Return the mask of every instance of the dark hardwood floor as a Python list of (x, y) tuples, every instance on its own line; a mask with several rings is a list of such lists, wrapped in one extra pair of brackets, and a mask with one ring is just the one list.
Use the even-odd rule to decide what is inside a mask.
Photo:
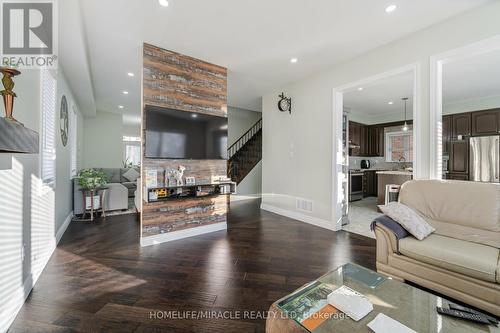
[(9, 332), (225, 332), (264, 332), (265, 319), (164, 319), (165, 311), (185, 311), (177, 314), (185, 316), (191, 311), (216, 310), (221, 317), (224, 311), (266, 311), (271, 303), (332, 269), (350, 261), (375, 270), (375, 240), (344, 232), (332, 232), (260, 210), (258, 200), (232, 203), (228, 230), (145, 248), (139, 246), (139, 222), (135, 215), (110, 217), (95, 224), (71, 223), (59, 245)]

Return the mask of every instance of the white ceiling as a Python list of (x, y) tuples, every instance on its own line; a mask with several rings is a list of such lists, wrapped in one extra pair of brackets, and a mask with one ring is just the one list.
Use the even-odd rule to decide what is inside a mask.
[[(444, 106), (461, 104), (467, 102), (467, 107), (478, 109), (482, 108), (483, 103), (478, 101), (489, 98), (491, 103), (500, 103), (500, 50), (496, 51), (470, 57), (466, 57), (447, 63), (443, 66), (443, 102)], [(378, 81), (366, 86), (360, 91), (355, 88), (344, 94), (344, 106), (359, 116), (365, 116), (369, 118), (393, 115), (402, 115), (404, 103), (401, 99), (409, 96), (408, 107), (408, 112), (412, 112), (413, 77), (411, 71), (403, 74), (392, 76)], [(464, 110), (457, 108), (455, 112), (463, 112)], [(498, 104), (489, 106), (498, 108)], [(392, 106), (387, 103), (393, 101)]]
[[(95, 98), (95, 105), (98, 110), (122, 113), (130, 117), (139, 115), (141, 88), (140, 80), (142, 43), (146, 42), (229, 68), (228, 105), (259, 111), (261, 107), (261, 96), (269, 90), (318, 72), (467, 10), (483, 4), (489, 0), (421, 0), (417, 1), (399, 0), (321, 0), (309, 1), (287, 0), (248, 1), (222, 0), (169, 0), (170, 4), (167, 8), (160, 7), (157, 0), (80, 0), (79, 5), (83, 16), (84, 32), (89, 60), (91, 81)], [(78, 74), (79, 67), (67, 75), (75, 94), (81, 93), (72, 83), (86, 78)], [(70, 43), (61, 43), (61, 53), (71, 54), (73, 50)], [(389, 15), (383, 10), (390, 3), (398, 4), (398, 9)], [(60, 29), (74, 29), (75, 20), (67, 21)], [(292, 56), (300, 59), (296, 65), (289, 62)], [(134, 78), (127, 77), (127, 71), (137, 74)], [(126, 97), (122, 93), (123, 89), (131, 92)], [(123, 110), (118, 109), (118, 105), (125, 105)], [(72, 3), (78, 0), (64, 0)]]
[[(413, 98), (413, 73), (411, 71), (382, 79), (365, 86), (357, 88), (363, 88), (362, 91), (355, 89), (344, 94), (344, 106), (348, 108), (354, 113), (370, 117), (391, 115), (395, 114), (404, 115), (404, 102), (401, 98), (408, 97), (409, 99), (407, 103), (408, 117), (411, 117)], [(390, 102), (394, 103), (392, 105), (388, 104)]]
[(443, 67), (443, 104), (453, 104), (485, 98), (492, 97), (500, 97), (500, 50), (487, 53), (471, 57), (464, 58), (447, 63)]

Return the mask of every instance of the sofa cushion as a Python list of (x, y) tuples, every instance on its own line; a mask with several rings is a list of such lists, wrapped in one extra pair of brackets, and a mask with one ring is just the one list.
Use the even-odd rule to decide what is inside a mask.
[(126, 189), (136, 189), (137, 187), (137, 183), (135, 182), (125, 182), (121, 184), (124, 185), (126, 187), (128, 188)]
[(135, 170), (135, 169), (132, 168), (127, 171), (128, 172), (123, 173), (123, 177), (130, 182), (134, 182), (140, 177), (140, 173)]
[(422, 262), (436, 266), (458, 273), (485, 281), (494, 282), (498, 281), (496, 274), (499, 257), (499, 249), (484, 245), (464, 241), (434, 234), (421, 241), (408, 237), (399, 241), (399, 252), (406, 256)]
[(494, 247), (500, 248), (500, 232), (495, 232), (482, 229), (469, 227), (455, 224), (438, 221), (426, 218), (427, 222), (433, 226), (436, 230), (435, 233), (436, 234), (466, 241)]
[(500, 185), (498, 184), (458, 181), (449, 180), (445, 181), (431, 180), (415, 180), (404, 183), (401, 189), (399, 197), (400, 202), (416, 210), (424, 216), (434, 220), (449, 223), (496, 232), (500, 232)]
[(379, 206), (380, 210), (385, 214), (398, 223), (411, 234), (419, 240), (423, 240), (433, 232), (436, 230), (413, 210), (409, 207), (403, 204), (396, 202), (391, 202), (390, 204), (384, 205)]
[(120, 183), (120, 169), (116, 168), (117, 169), (111, 168), (96, 168), (95, 170), (103, 172), (106, 175), (108, 184), (109, 183)]

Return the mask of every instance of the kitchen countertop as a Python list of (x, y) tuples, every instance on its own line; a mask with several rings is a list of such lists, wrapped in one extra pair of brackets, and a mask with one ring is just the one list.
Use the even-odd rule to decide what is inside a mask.
[(409, 176), (413, 176), (413, 172), (409, 171), (397, 170), (395, 171), (377, 171), (377, 174), (388, 175), (396, 175)]
[(368, 169), (350, 169), (349, 172), (357, 172), (374, 171), (389, 171), (389, 169), (385, 168), (372, 168)]

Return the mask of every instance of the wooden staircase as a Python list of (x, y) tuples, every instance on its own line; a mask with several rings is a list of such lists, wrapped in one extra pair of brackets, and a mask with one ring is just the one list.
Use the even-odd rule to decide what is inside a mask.
[(244, 134), (230, 147), (228, 149), (228, 176), (238, 184), (243, 180), (262, 158), (262, 117)]

